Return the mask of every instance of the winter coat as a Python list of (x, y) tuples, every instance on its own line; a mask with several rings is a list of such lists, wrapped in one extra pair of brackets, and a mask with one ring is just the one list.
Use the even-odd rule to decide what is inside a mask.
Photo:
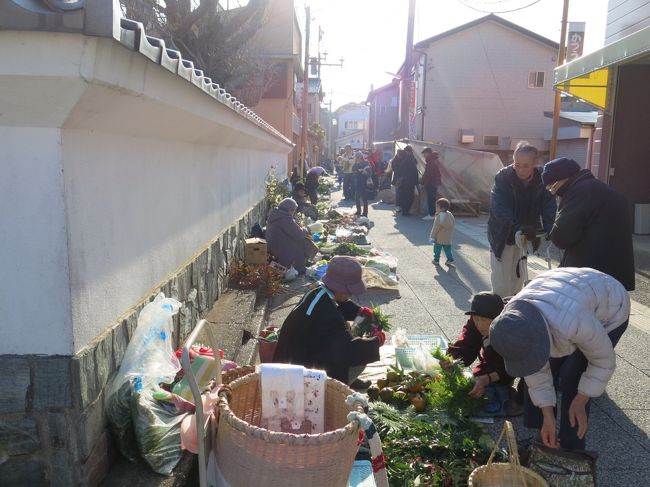
[(366, 191), (371, 188), (368, 187), (367, 182), (372, 173), (370, 164), (365, 160), (361, 162), (356, 162), (353, 166), (352, 171), (354, 175), (354, 186), (357, 193), (361, 193)]
[(476, 327), (471, 316), (467, 321), (455, 343), (448, 348), (447, 353), (455, 359), (461, 359), (465, 367), (470, 367), (477, 358), (479, 363), (471, 370), (475, 376), (486, 375), (495, 372), (499, 375), (499, 379), (498, 383), (505, 384), (509, 384), (515, 379), (507, 374), (503, 358), (489, 345), (489, 338), (484, 338)]
[(491, 192), (491, 202), (490, 215), (488, 221), (488, 238), (491, 250), (500, 259), (506, 244), (515, 245), (514, 234), (525, 226), (540, 228), (540, 216), (542, 220), (542, 227), (545, 232), (550, 232), (555, 216), (556, 205), (554, 197), (544, 187), (539, 170), (535, 167), (532, 179), (526, 186), (517, 176), (512, 165), (500, 169), (495, 178), (495, 182)]
[(452, 213), (448, 211), (441, 211), (435, 215), (434, 221), (430, 236), (436, 243), (443, 245), (450, 245), (452, 241), (453, 232), (455, 224), (455, 219)]
[(304, 272), (306, 267), (306, 260), (314, 257), (318, 251), (318, 247), (309, 239), (291, 215), (286, 212), (276, 208), (270, 211), (267, 223), (266, 234), (267, 246), (268, 252), (274, 256), (279, 263), (286, 267), (293, 267), (300, 272)]
[(582, 170), (577, 176), (558, 192), (561, 196), (555, 221), (549, 235), (553, 243), (564, 251), (560, 266), (570, 267), (590, 267), (606, 273), (619, 280), (629, 292), (635, 289), (635, 272), (631, 221), (626, 198), (606, 184), (596, 179), (589, 170)]
[(421, 179), (421, 184), (426, 186), (430, 186), (439, 187), (441, 184), (441, 177), (440, 164), (438, 159), (430, 157), (426, 159), (426, 164), (424, 173)]
[(363, 365), (379, 360), (379, 340), (374, 337), (369, 339), (353, 337), (347, 322), (355, 319), (360, 308), (352, 300), (340, 303), (334, 300), (333, 293), (322, 285), (305, 294), (302, 300), (290, 313), (282, 325), (273, 361), (277, 363), (289, 363), (303, 365), (310, 368), (325, 369), (327, 375), (348, 384), (348, 371), (350, 367)]
[[(535, 306), (545, 319), (550, 337), (550, 357), (565, 357), (579, 349), (587, 359), (588, 364), (578, 383), (578, 392), (592, 398), (601, 396), (615, 369), (616, 356), (608, 333), (628, 321), (630, 312), (630, 298), (622, 284), (610, 276), (593, 269), (568, 267), (550, 270), (540, 274), (509, 302), (506, 307), (515, 301), (524, 300)], [(532, 401), (537, 407), (556, 406), (556, 395), (550, 367), (548, 363), (540, 371), (525, 378)]]
[(413, 155), (407, 153), (400, 165), (400, 171), (399, 169), (400, 178), (397, 185), (396, 198), (396, 204), (405, 212), (409, 212), (413, 203), (414, 197), (414, 192), (415, 188), (418, 183), (419, 176), (417, 168), (417, 162)]

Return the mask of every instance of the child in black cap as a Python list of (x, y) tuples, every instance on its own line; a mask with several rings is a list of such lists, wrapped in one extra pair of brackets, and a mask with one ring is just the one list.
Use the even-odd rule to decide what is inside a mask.
[[(512, 387), (514, 378), (507, 374), (503, 359), (490, 345), (489, 338), (489, 331), (492, 321), (500, 314), (504, 307), (503, 299), (498, 295), (490, 292), (481, 292), (473, 296), (469, 312), (464, 313), (470, 316), (455, 343), (448, 348), (447, 353), (456, 360), (460, 360), (465, 366), (470, 367), (478, 358), (478, 362), (472, 369), (475, 379), (475, 386), (469, 395), (479, 398), (487, 394), (489, 402), (484, 408), (481, 415), (486, 416), (516, 416), (522, 414), (524, 405), (518, 404), (515, 398), (516, 392)], [(442, 362), (443, 367), (448, 366)]]

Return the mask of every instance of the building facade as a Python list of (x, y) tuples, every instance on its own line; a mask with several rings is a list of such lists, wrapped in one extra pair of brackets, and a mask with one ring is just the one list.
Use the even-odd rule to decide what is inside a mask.
[[(417, 43), (414, 50), (421, 55), (415, 69), (418, 88), (416, 132), (421, 139), (469, 149), (489, 151), (500, 155), (504, 164), (508, 163), (514, 148), (519, 141), (527, 140), (543, 152), (547, 150), (548, 144), (544, 138), (547, 123), (543, 113), (553, 108), (554, 95), (552, 83), (552, 74), (557, 62), (558, 44), (495, 15), (489, 15)], [(461, 63), (458, 54), (463, 53)]]
[(287, 168), (288, 172), (297, 162), (299, 156), (298, 152), (300, 144), (301, 120), (297, 104), (297, 81), (302, 79), (303, 69), (301, 62), (302, 56), (302, 36), (295, 10), (294, 0), (269, 0), (267, 19), (251, 43), (256, 49), (262, 59), (273, 64), (275, 75), (274, 81), (264, 94), (256, 106), (252, 107), (259, 115), (295, 144), (294, 150), (288, 155)]
[(594, 148), (589, 160), (589, 167), (596, 176), (627, 196), (630, 203), (630, 211), (635, 217), (635, 232), (650, 234), (650, 140), (646, 132), (650, 124), (650, 22), (650, 3), (636, 0), (609, 0), (608, 13), (604, 47), (557, 68), (555, 72), (555, 85), (567, 94), (586, 101), (600, 110), (594, 138)]
[(379, 150), (382, 154), (382, 160), (389, 160), (393, 153), (393, 142), (398, 135), (399, 111), (399, 82), (394, 79), (391, 83), (370, 91), (367, 98), (366, 102), (369, 108), (369, 145)]
[(363, 103), (349, 103), (342, 106), (335, 112), (337, 123), (337, 135), (335, 144), (337, 152), (348, 144), (354, 149), (362, 149), (368, 147), (369, 127), (369, 107)]

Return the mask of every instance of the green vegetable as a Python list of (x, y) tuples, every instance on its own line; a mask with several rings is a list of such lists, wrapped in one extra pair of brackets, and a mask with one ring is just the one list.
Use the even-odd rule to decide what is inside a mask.
[(333, 253), (336, 255), (359, 256), (363, 256), (368, 255), (369, 251), (361, 248), (355, 244), (346, 242), (340, 244), (335, 247)]
[(482, 426), (465, 419), (449, 422), (446, 416), (435, 411), (430, 411), (425, 414), (417, 414), (412, 406), (403, 411), (382, 402), (373, 402), (369, 413), (382, 439), (383, 452), (386, 459), (386, 466), (390, 487), (418, 486), (465, 486), (469, 475), (476, 466), (485, 463), (493, 445)]
[(441, 368), (441, 373), (438, 379), (428, 384), (425, 390), (427, 399), (432, 408), (444, 411), (452, 418), (458, 419), (478, 413), (484, 404), (484, 399), (475, 399), (469, 396), (469, 392), (474, 388), (474, 378), (465, 374), (460, 364), (454, 361), (453, 357), (443, 354), (440, 347), (438, 347), (430, 353), (434, 358), (452, 363), (453, 364), (450, 369)]

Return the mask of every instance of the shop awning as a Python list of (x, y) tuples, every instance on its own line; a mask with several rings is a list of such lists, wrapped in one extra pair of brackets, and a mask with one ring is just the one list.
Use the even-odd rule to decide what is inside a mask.
[(591, 53), (556, 68), (554, 72), (554, 84), (555, 88), (581, 99), (603, 110), (607, 109), (607, 86), (610, 75), (609, 71), (611, 67), (622, 63), (626, 63), (650, 53), (650, 26), (641, 30)]

